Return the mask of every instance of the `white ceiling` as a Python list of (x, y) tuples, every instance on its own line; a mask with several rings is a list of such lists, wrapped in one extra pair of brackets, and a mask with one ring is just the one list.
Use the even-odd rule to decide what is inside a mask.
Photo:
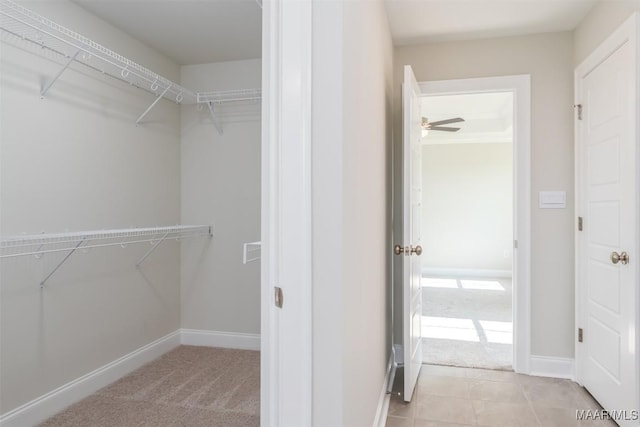
[(499, 37), (539, 33), (574, 30), (598, 0), (384, 0), (395, 45), (403, 45), (427, 42)]
[(448, 132), (431, 130), (423, 133), (423, 144), (481, 143), (511, 143), (513, 139), (513, 92), (499, 92), (497, 93), (484, 93), (435, 96), (425, 96), (421, 98), (421, 108), (422, 116), (426, 117), (431, 122), (458, 117), (463, 118), (465, 122), (449, 124), (443, 126), (460, 128), (459, 132)]
[[(256, 0), (72, 0), (72, 1), (182, 65), (259, 58), (261, 54), (261, 9)], [(598, 0), (384, 0), (388, 14), (394, 44), (399, 45), (426, 42), (508, 36), (526, 34), (570, 30), (574, 29)]]
[(72, 0), (77, 4), (182, 65), (261, 58), (261, 22), (262, 10), (255, 0)]

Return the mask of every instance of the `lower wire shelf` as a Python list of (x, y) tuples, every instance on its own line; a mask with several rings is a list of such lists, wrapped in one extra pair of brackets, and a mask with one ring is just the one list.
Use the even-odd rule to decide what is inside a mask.
[(76, 250), (120, 245), (125, 248), (127, 245), (147, 242), (153, 245), (136, 263), (136, 267), (140, 266), (144, 261), (162, 242), (168, 239), (173, 239), (177, 240), (196, 237), (213, 236), (212, 225), (177, 225), (174, 226), (104, 230), (72, 232), (48, 234), (24, 235), (5, 237), (0, 238), (0, 258), (7, 258), (32, 255), (38, 257), (45, 253), (67, 252), (66, 256), (59, 263), (40, 283), (41, 287), (67, 260)]

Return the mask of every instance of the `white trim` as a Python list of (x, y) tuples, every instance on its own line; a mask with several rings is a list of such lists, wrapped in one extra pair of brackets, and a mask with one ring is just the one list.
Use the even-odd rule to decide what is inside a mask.
[(575, 366), (575, 361), (571, 358), (552, 357), (544, 356), (536, 356), (532, 355), (530, 359), (530, 375), (535, 376), (569, 379), (574, 380), (575, 376), (574, 368)]
[(390, 401), (391, 396), (388, 392), (390, 383), (392, 383), (394, 379), (392, 373), (392, 369), (394, 356), (392, 352), (388, 362), (384, 382), (380, 394), (375, 419), (374, 417), (373, 427), (384, 427), (386, 423)]
[(180, 331), (178, 330), (163, 337), (132, 352), (66, 384), (15, 409), (2, 415), (0, 421), (0, 427), (20, 427), (36, 425), (59, 412), (70, 405), (88, 396), (119, 379), (147, 363), (157, 358), (180, 345)]
[(182, 329), (180, 341), (181, 345), (187, 345), (212, 347), (250, 350), (260, 350), (260, 334), (235, 333), (215, 331), (187, 329)]
[(514, 285), (513, 290), (514, 328), (514, 354), (513, 367), (516, 372), (528, 373), (530, 369), (530, 339), (531, 335), (530, 294), (531, 260), (531, 105), (530, 75), (516, 75), (511, 76), (424, 82), (420, 83), (420, 88), (424, 95), (440, 95), (462, 93), (481, 93), (510, 91), (514, 93), (514, 114), (515, 122), (514, 145), (514, 216), (514, 238), (517, 242), (517, 247), (514, 251), (513, 272)]
[[(582, 79), (626, 42), (631, 41), (635, 45), (636, 91), (640, 91), (640, 73), (637, 72), (640, 65), (640, 13), (635, 12), (588, 56), (581, 64), (576, 67), (574, 74), (574, 88), (575, 104), (582, 104)], [(577, 329), (585, 324), (583, 305), (584, 296), (581, 287), (583, 270), (581, 261), (583, 257), (581, 249), (583, 244), (581, 233), (575, 232), (575, 322), (576, 326), (575, 353), (575, 376), (578, 383), (583, 383), (583, 366), (585, 354), (584, 347), (577, 339)], [(582, 193), (582, 162), (580, 156), (581, 151), (582, 129), (577, 119), (574, 123), (575, 180), (574, 192), (575, 196), (576, 222), (578, 216), (584, 216), (584, 202), (581, 197)], [(638, 356), (640, 349), (640, 333), (637, 327), (640, 323), (640, 291), (636, 285), (636, 316), (634, 328), (636, 332), (635, 367), (638, 363)], [(635, 247), (631, 249), (632, 253), (640, 253), (640, 228), (636, 227)], [(636, 369), (635, 390), (639, 390), (640, 380), (640, 369)], [(636, 144), (640, 134), (640, 123), (636, 118)], [(640, 266), (636, 263), (636, 277), (640, 277)], [(638, 98), (640, 94), (636, 93), (636, 114), (638, 110)], [(636, 159), (637, 166), (640, 170), (640, 159)], [(636, 185), (640, 186), (639, 178), (636, 178)], [(640, 206), (636, 206), (636, 212), (640, 212)]]
[[(312, 251), (311, 166), (312, 20), (313, 1), (268, 0), (263, 3), (263, 26), (262, 75), (263, 92), (262, 111), (262, 196), (261, 308), (261, 424), (266, 426), (289, 425), (312, 425), (312, 373)], [(283, 289), (283, 308), (277, 308), (274, 303), (274, 285)]]
[(512, 278), (512, 270), (488, 269), (476, 269), (454, 268), (422, 267), (422, 276), (439, 277), (465, 277), (470, 278), (474, 277), (483, 278)]

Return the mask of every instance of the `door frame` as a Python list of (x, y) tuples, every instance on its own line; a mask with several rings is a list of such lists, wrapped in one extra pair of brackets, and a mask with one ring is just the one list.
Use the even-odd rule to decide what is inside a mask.
[[(640, 13), (635, 12), (582, 62), (576, 68), (574, 74), (574, 93), (575, 105), (581, 105), (583, 101), (581, 94), (582, 89), (581, 78), (588, 74), (621, 46), (630, 41), (635, 44), (635, 51), (636, 101), (636, 112), (640, 111), (640, 102), (638, 98), (640, 94)], [(581, 247), (582, 241), (580, 232), (576, 231), (575, 236), (575, 326), (575, 380), (582, 385), (584, 370), (583, 360), (585, 353), (578, 340), (578, 327), (584, 324), (583, 291), (582, 293), (583, 282), (581, 274), (583, 268)], [(575, 231), (578, 230), (578, 217), (583, 211), (584, 202), (582, 193), (583, 165), (579, 154), (583, 142), (582, 129), (576, 115), (574, 122), (574, 137), (575, 169), (574, 188), (576, 210), (575, 217)], [(640, 332), (637, 327), (640, 323), (640, 291), (636, 282), (636, 317), (635, 321), (636, 341), (636, 366), (639, 362), (638, 353), (640, 349)], [(636, 145), (640, 144), (640, 123), (636, 117), (635, 129)], [(640, 253), (640, 236), (636, 235), (635, 244), (631, 251), (635, 254)], [(640, 384), (640, 370), (638, 368), (635, 380), (636, 390)], [(635, 262), (636, 277), (640, 277), (640, 263)], [(640, 158), (636, 158), (636, 169), (640, 172)], [(640, 179), (636, 175), (636, 186), (640, 188)], [(640, 214), (640, 206), (636, 206), (637, 215)]]
[[(311, 145), (312, 3), (283, 0), (265, 0), (263, 4), (262, 29), (262, 142), (261, 263), (261, 416), (261, 426), (312, 425), (312, 238), (311, 183)], [(274, 291), (276, 286), (283, 290), (283, 306), (279, 309), (275, 304)]]
[(514, 195), (513, 229), (514, 248), (512, 269), (513, 281), (513, 368), (515, 372), (529, 374), (531, 366), (531, 293), (530, 289), (531, 271), (531, 101), (531, 75), (513, 75), (507, 76), (420, 82), (419, 86), (424, 96), (500, 92), (512, 92), (514, 97), (513, 186)]

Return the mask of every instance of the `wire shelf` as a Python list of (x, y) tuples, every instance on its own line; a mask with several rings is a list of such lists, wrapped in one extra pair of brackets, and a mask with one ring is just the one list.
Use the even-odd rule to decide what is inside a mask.
[(40, 94), (42, 98), (57, 80), (72, 63), (76, 62), (104, 74), (156, 95), (156, 100), (135, 120), (138, 125), (162, 98), (168, 99), (180, 104), (206, 104), (211, 114), (213, 123), (222, 135), (222, 125), (215, 107), (222, 104), (251, 101), (256, 102), (261, 101), (261, 89), (246, 89), (226, 91), (195, 92), (175, 83), (107, 48), (77, 33), (9, 0), (0, 0), (0, 27), (4, 37), (16, 41), (25, 41), (42, 55), (61, 64), (61, 68), (58, 73), (43, 84)]
[(40, 48), (52, 52), (56, 55), (82, 64), (147, 91), (182, 104), (194, 104), (198, 101), (195, 93), (165, 78), (135, 62), (77, 33), (9, 0), (0, 0), (0, 29), (15, 37), (30, 42)]
[(257, 101), (261, 100), (261, 89), (243, 89), (239, 90), (222, 91), (200, 92), (197, 93), (197, 103), (213, 103), (220, 104), (228, 102), (251, 101)]
[(81, 242), (83, 250), (93, 248), (119, 245), (125, 247), (130, 244), (143, 243), (143, 242), (156, 243), (166, 239), (181, 239), (205, 236), (212, 236), (212, 227), (207, 225), (199, 225), (191, 226), (180, 225), (164, 227), (104, 230), (16, 236), (5, 237), (0, 240), (0, 258), (5, 258), (30, 255), (38, 256), (46, 253), (70, 251), (78, 248)]

